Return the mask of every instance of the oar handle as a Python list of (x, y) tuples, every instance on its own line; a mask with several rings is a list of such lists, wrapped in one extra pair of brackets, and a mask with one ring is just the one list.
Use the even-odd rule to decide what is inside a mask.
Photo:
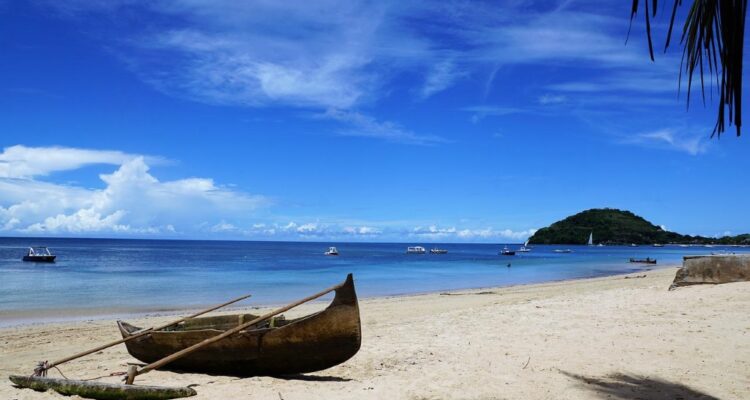
[(253, 296), (249, 294), (207, 309), (158, 327), (145, 329), (125, 338), (102, 345), (92, 349), (55, 361), (44, 368), (44, 370), (48, 370), (54, 367), (64, 363), (122, 343), (143, 336), (152, 332), (166, 328), (210, 312)]
[(244, 329), (302, 304), (323, 296), (328, 293), (341, 288), (348, 283), (348, 280), (344, 282), (307, 297), (263, 315), (220, 334), (204, 340), (200, 342), (145, 366), (139, 370), (129, 375), (127, 382), (132, 383), (135, 377), (149, 372), (154, 369), (160, 368), (205, 346), (225, 338), (239, 332)]

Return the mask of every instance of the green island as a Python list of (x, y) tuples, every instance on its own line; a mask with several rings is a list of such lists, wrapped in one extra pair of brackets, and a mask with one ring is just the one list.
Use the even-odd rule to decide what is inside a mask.
[(741, 245), (750, 244), (750, 234), (745, 234), (715, 238), (709, 237), (685, 235), (665, 230), (630, 211), (606, 208), (586, 210), (556, 222), (547, 227), (538, 230), (529, 239), (529, 244), (587, 244), (590, 234), (593, 234), (594, 244), (614, 245), (621, 244), (700, 244)]

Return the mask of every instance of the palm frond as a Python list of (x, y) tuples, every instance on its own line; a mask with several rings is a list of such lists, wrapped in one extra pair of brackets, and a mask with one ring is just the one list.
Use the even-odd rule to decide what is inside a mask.
[[(689, 106), (693, 78), (696, 72), (700, 79), (702, 97), (705, 104), (705, 92), (704, 73), (708, 73), (710, 78), (715, 78), (718, 86), (719, 100), (717, 119), (712, 135), (721, 135), (725, 130), (726, 122), (735, 125), (737, 137), (741, 135), (742, 85), (742, 73), (745, 21), (748, 0), (694, 0), (685, 19), (680, 42), (683, 48), (679, 79), (680, 83), (684, 72), (687, 76), (687, 102)], [(657, 9), (657, 0), (651, 0), (651, 8), (648, 0), (643, 1), (650, 58), (654, 60), (650, 15), (655, 18)], [(664, 51), (669, 47), (678, 7), (682, 5), (682, 0), (674, 0)], [(641, 0), (632, 0), (631, 15), (631, 24), (637, 14)]]

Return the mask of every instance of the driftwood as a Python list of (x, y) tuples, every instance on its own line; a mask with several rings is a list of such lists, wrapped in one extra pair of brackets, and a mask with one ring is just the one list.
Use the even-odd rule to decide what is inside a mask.
[(171, 399), (194, 396), (198, 393), (190, 387), (170, 387), (135, 385), (110, 384), (106, 383), (89, 381), (11, 375), (9, 378), (15, 385), (39, 391), (45, 391), (51, 389), (63, 395), (76, 395), (87, 398), (107, 400), (154, 400)]

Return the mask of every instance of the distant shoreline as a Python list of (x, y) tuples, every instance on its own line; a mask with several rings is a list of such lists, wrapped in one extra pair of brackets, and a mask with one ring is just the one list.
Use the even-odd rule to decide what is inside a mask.
[[(53, 324), (64, 324), (106, 320), (151, 318), (181, 315), (214, 305), (215, 304), (203, 304), (189, 307), (165, 306), (118, 308), (107, 307), (103, 308), (87, 307), (64, 309), (37, 309), (15, 310), (0, 310), (0, 330), (24, 327), (41, 326)], [(444, 293), (455, 294), (474, 291), (481, 291), (519, 287), (529, 287), (559, 283), (574, 282), (609, 278), (621, 276), (631, 275), (635, 272), (624, 272), (608, 275), (604, 275), (567, 279), (558, 279), (539, 282), (493, 286), (482, 286), (469, 288), (445, 289), (399, 293), (361, 297), (360, 300), (372, 300), (392, 298), (403, 298)], [(284, 305), (278, 302), (264, 302), (260, 301), (249, 305), (237, 305), (224, 308), (223, 312), (238, 312)], [(680, 264), (666, 264), (654, 266), (642, 272), (675, 268), (679, 268)], [(330, 300), (317, 300), (312, 303), (326, 303)], [(246, 301), (256, 301), (252, 298)]]

